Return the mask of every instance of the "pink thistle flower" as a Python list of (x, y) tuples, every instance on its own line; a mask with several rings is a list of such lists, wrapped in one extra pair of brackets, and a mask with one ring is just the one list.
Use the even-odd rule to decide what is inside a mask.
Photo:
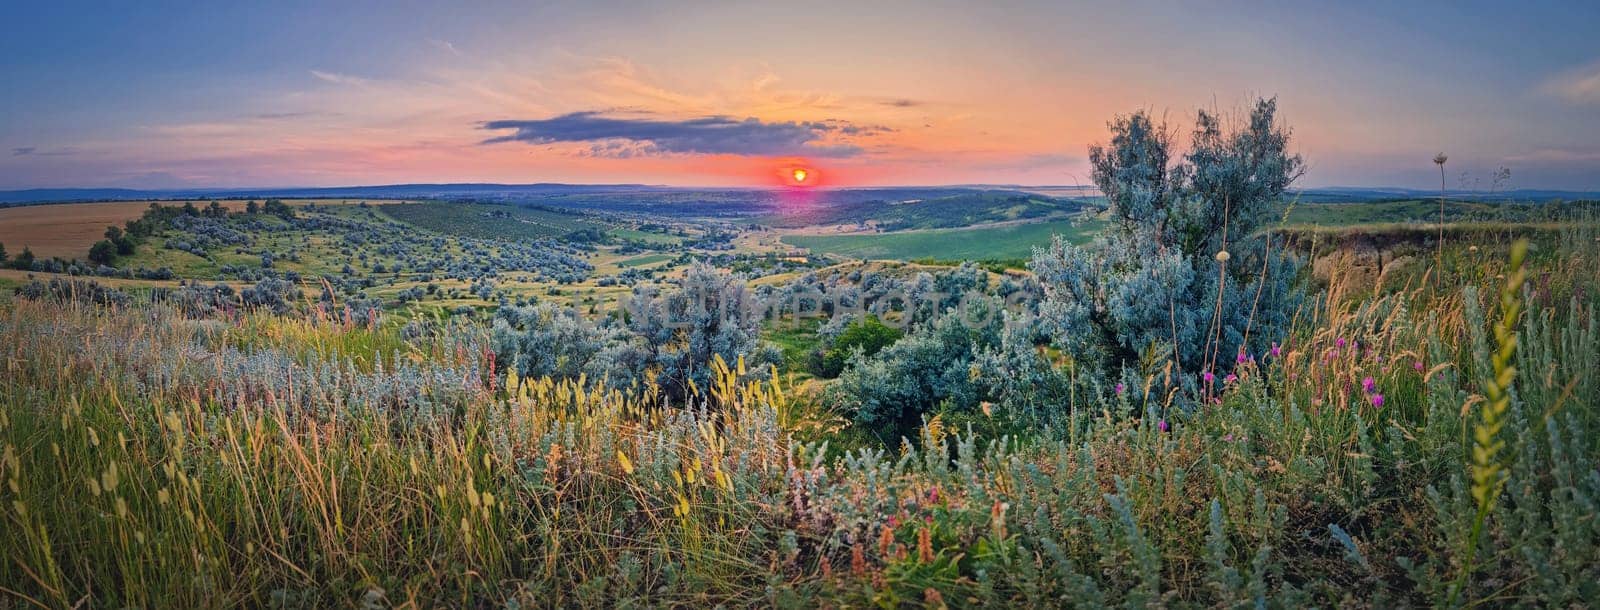
[(1120, 396), (1126, 391), (1126, 387), (1124, 383), (1119, 382), (1115, 385), (1114, 389), (1116, 394)]
[(1270, 350), (1271, 355), (1276, 358), (1281, 356), (1282, 347), (1276, 342), (1272, 342)]
[(1348, 342), (1343, 338), (1341, 337), (1336, 340), (1335, 344), (1339, 348), (1344, 348)]
[(1375, 392), (1375, 382), (1373, 378), (1369, 376), (1364, 378), (1362, 381), (1362, 387), (1365, 393), (1371, 394)]
[(1230, 374), (1225, 377), (1224, 383), (1231, 384), (1237, 381), (1238, 379), (1237, 375), (1233, 374)]
[(1215, 377), (1210, 370), (1203, 372), (1202, 376), (1204, 383), (1210, 384), (1214, 381)]
[(1164, 433), (1169, 431), (1169, 424), (1163, 419), (1158, 422), (1158, 427), (1159, 431)]
[(1236, 359), (1236, 364), (1244, 364), (1248, 359), (1248, 355), (1242, 351), (1237, 354)]
[(1374, 393), (1370, 398), (1372, 406), (1381, 408), (1384, 405), (1385, 399), (1383, 395)]
[(1420, 372), (1424, 370), (1425, 366), (1423, 362), (1419, 359), (1414, 362), (1413, 367), (1415, 371)]

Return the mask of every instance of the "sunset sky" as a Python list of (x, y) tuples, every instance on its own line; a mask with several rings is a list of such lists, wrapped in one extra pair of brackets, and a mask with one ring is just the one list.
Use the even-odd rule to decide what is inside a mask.
[(509, 2), (505, 3), (294, 2), (126, 3), (7, 2), (0, 19), (0, 188), (121, 186), (137, 188), (319, 186), (433, 182), (547, 182), (757, 186), (774, 183), (781, 167), (814, 166), (826, 184), (841, 186), (986, 183), (1087, 184), (1086, 145), (1106, 139), (1106, 122), (1117, 114), (1147, 108), (1183, 131), (1195, 108), (1237, 109), (1256, 95), (1275, 95), (1310, 170), (1300, 185), (1438, 187), (1434, 152), (1450, 153), (1451, 188), (1509, 166), (1515, 187), (1600, 190), (1600, 2), (1106, 2), (854, 2), (728, 3)]

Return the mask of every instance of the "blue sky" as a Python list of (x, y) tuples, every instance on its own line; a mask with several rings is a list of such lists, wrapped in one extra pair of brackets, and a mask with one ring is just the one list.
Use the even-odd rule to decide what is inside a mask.
[(692, 185), (759, 184), (778, 166), (815, 165), (836, 184), (1086, 183), (1085, 147), (1105, 137), (1106, 120), (1142, 108), (1164, 116), (1181, 131), (1196, 107), (1239, 108), (1254, 95), (1275, 95), (1310, 168), (1303, 185), (1438, 186), (1432, 153), (1449, 152), (1451, 188), (1484, 180), (1499, 165), (1512, 168), (1514, 187), (1600, 190), (1600, 2), (1277, 3), (860, 2), (729, 5), (725, 3), (332, 3), (9, 3), (0, 13), (0, 188), (63, 186), (270, 186), (452, 181), (650, 182)]

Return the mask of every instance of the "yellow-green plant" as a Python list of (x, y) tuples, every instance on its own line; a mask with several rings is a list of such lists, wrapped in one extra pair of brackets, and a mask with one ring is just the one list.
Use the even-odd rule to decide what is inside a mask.
[(1511, 402), (1510, 392), (1516, 376), (1517, 326), (1522, 310), (1522, 286), (1526, 278), (1524, 262), (1529, 243), (1524, 238), (1512, 246), (1509, 266), (1500, 295), (1500, 319), (1493, 329), (1497, 348), (1491, 357), (1493, 376), (1484, 380), (1484, 402), (1474, 429), (1469, 469), (1472, 481), (1471, 492), (1477, 508), (1458, 577), (1451, 593), (1451, 605), (1455, 605), (1469, 581), (1476, 550), (1487, 517), (1492, 512), (1504, 486), (1509, 457), (1504, 453), (1505, 441), (1500, 437)]

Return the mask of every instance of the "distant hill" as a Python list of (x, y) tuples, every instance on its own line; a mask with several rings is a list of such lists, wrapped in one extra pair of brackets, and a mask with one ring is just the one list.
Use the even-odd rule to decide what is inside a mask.
[[(1393, 187), (1322, 187), (1297, 190), (1292, 192), (1306, 202), (1326, 203), (1349, 202), (1363, 202), (1408, 199), (1436, 199), (1439, 195), (1439, 190), (1412, 189)], [(1447, 199), (1493, 202), (1492, 201), (1542, 202), (1557, 199), (1567, 200), (1594, 199), (1600, 198), (1600, 192), (1535, 189), (1517, 189), (1492, 193), (1486, 192), (1450, 190), (1446, 189)]]

